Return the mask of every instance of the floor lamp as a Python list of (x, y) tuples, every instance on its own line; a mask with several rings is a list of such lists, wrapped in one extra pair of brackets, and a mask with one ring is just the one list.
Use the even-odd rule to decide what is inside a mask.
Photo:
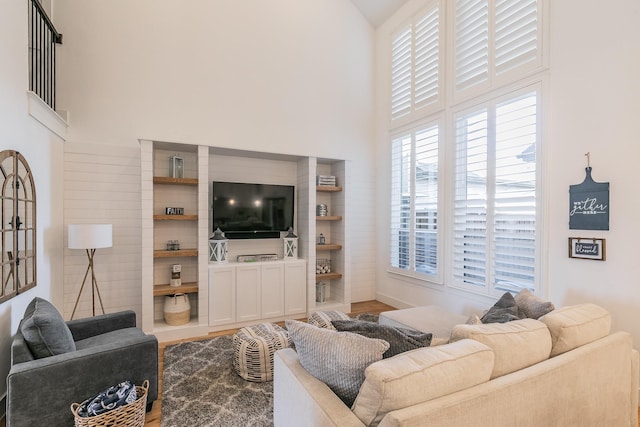
[(69, 249), (85, 249), (88, 259), (88, 264), (80, 290), (77, 297), (71, 317), (73, 319), (84, 287), (90, 271), (91, 272), (92, 292), (92, 312), (95, 317), (95, 294), (97, 294), (101, 309), (103, 314), (105, 313), (94, 270), (94, 257), (96, 249), (112, 247), (112, 224), (69, 224), (68, 231), (68, 245)]

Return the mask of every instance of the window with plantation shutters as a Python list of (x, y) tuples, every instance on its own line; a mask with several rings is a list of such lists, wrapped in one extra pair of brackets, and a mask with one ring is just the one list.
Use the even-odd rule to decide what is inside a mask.
[(420, 126), (406, 134), (394, 138), (391, 145), (392, 192), (391, 211), (391, 234), (390, 239), (391, 267), (411, 274), (435, 276), (438, 274), (438, 234), (439, 230), (438, 217), (439, 148), (439, 124)]
[(537, 90), (483, 106), (458, 115), (455, 120), (456, 153), (454, 210), (453, 275), (455, 283), (462, 286), (500, 291), (536, 288), (536, 223), (537, 217), (536, 194), (536, 160), (538, 125)]
[(542, 35), (539, 21), (541, 0), (455, 0), (453, 32), (454, 48), (454, 91), (459, 95), (472, 88), (488, 88), (520, 78), (522, 73), (541, 65), (541, 55), (540, 50)]
[(426, 6), (406, 12), (404, 24), (391, 33), (391, 120), (390, 124), (391, 194), (391, 224), (389, 272), (411, 277), (413, 283), (440, 284), (446, 289), (497, 296), (506, 291), (540, 290), (542, 233), (541, 166), (543, 92), (547, 84), (543, 47), (548, 50), (543, 22), (548, 16), (549, 0), (427, 0)]
[(439, 4), (436, 2), (417, 13), (412, 19), (397, 30), (391, 37), (391, 121), (415, 114), (419, 110), (429, 106), (437, 105), (440, 101), (440, 88), (441, 84), (440, 69), (440, 19)]

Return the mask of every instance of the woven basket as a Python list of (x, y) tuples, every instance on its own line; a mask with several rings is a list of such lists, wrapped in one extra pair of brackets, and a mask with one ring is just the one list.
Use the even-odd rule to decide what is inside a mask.
[(137, 399), (133, 402), (96, 416), (90, 417), (82, 417), (78, 415), (78, 411), (84, 402), (80, 404), (76, 403), (71, 403), (71, 410), (74, 416), (76, 427), (113, 427), (117, 426), (136, 427), (143, 427), (145, 423), (146, 404), (149, 385), (149, 381), (145, 380), (142, 386), (136, 386)]

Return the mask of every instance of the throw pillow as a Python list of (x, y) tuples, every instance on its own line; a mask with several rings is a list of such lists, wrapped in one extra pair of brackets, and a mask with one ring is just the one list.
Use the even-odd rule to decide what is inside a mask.
[(382, 339), (390, 344), (389, 349), (383, 354), (383, 358), (391, 357), (401, 353), (423, 347), (431, 346), (432, 334), (406, 328), (402, 328), (385, 325), (359, 320), (335, 320), (331, 322), (338, 331), (346, 331), (355, 333), (370, 338)]
[(519, 319), (518, 312), (518, 307), (513, 296), (510, 292), (505, 292), (501, 298), (483, 315), (481, 319), (482, 323), (504, 323)]
[(366, 367), (372, 363), (381, 360), (383, 354), (389, 347), (388, 343), (379, 339), (373, 339), (349, 332), (339, 332), (324, 328), (319, 328), (300, 321), (286, 320), (285, 325), (296, 348), (301, 365), (312, 375), (327, 385), (347, 406), (351, 407), (365, 378), (364, 372)]
[(555, 308), (553, 303), (542, 299), (535, 295), (529, 289), (522, 289), (514, 298), (519, 310), (528, 318), (538, 319), (539, 318), (554, 310)]
[(308, 323), (322, 328), (327, 328), (335, 330), (332, 324), (332, 320), (350, 320), (351, 318), (346, 314), (339, 311), (332, 310), (328, 311), (321, 311), (313, 312), (308, 318)]
[(42, 358), (65, 353), (75, 351), (76, 347), (70, 330), (62, 317), (55, 307), (49, 302), (36, 296), (27, 307), (25, 314), (20, 324), (20, 330), (30, 350), (35, 358)]

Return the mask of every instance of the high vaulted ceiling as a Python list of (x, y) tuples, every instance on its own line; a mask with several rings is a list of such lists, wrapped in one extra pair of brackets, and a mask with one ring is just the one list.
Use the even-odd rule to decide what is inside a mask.
[(352, 2), (361, 12), (374, 27), (377, 27), (388, 19), (397, 10), (409, 0), (351, 0)]

